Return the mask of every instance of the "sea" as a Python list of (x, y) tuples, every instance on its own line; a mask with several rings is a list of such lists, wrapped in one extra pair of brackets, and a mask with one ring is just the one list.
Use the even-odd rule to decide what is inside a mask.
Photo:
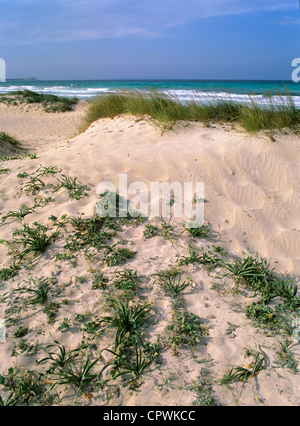
[(76, 97), (81, 100), (88, 100), (98, 95), (115, 93), (119, 91), (138, 90), (145, 91), (154, 90), (172, 95), (182, 102), (187, 102), (191, 100), (204, 102), (207, 100), (230, 100), (236, 102), (246, 103), (252, 100), (261, 104), (268, 104), (272, 98), (272, 104), (282, 104), (282, 102), (289, 102), (289, 95), (291, 96), (296, 107), (300, 109), (300, 83), (294, 83), (293, 81), (243, 80), (127, 80), (46, 80), (48, 81), (38, 80), (34, 79), (27, 79), (7, 80), (6, 83), (0, 83), (0, 94), (4, 94), (12, 91), (21, 90), (30, 90), (38, 93), (49, 94), (71, 98)]

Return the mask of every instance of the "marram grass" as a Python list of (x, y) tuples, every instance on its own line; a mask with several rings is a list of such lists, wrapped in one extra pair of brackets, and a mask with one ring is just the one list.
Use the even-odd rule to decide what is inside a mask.
[(160, 125), (165, 130), (170, 130), (178, 121), (191, 122), (201, 122), (207, 125), (211, 123), (235, 123), (240, 125), (249, 132), (254, 132), (262, 130), (273, 130), (287, 128), (297, 131), (300, 126), (300, 111), (296, 108), (292, 98), (289, 93), (276, 92), (276, 105), (272, 93), (266, 93), (259, 103), (255, 101), (249, 96), (249, 102), (243, 104), (229, 100), (200, 102), (192, 100), (183, 104), (176, 96), (155, 91), (145, 92), (137, 90), (128, 92), (122, 91), (112, 94), (103, 94), (91, 100), (85, 119), (86, 126), (101, 118), (113, 118), (124, 114), (128, 114), (140, 117), (147, 116), (151, 118), (155, 124)]
[(15, 149), (19, 149), (20, 147), (20, 142), (14, 137), (2, 131), (0, 131), (0, 147), (2, 147), (6, 145), (4, 144), (9, 144)]
[(22, 91), (15, 91), (9, 92), (4, 95), (0, 95), (0, 102), (8, 105), (31, 104), (41, 104), (46, 112), (62, 112), (71, 111), (76, 104), (80, 101), (76, 98), (69, 98), (47, 94), (41, 94), (28, 90)]

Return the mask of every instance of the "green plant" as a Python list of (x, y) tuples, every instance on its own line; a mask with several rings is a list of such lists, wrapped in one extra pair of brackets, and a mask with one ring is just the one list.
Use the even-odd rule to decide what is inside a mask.
[[(18, 293), (25, 294), (25, 298), (22, 296), (22, 305), (17, 309), (15, 306), (14, 311), (20, 312), (24, 307), (38, 305), (42, 306), (44, 312), (47, 316), (49, 324), (53, 322), (59, 307), (59, 304), (51, 299), (56, 295), (59, 294), (59, 291), (55, 285), (57, 282), (50, 278), (41, 278), (39, 279), (31, 279), (27, 284), (33, 284), (12, 290), (12, 294)], [(17, 297), (17, 302), (20, 299)]]
[(18, 292), (28, 294), (32, 296), (26, 299), (23, 303), (24, 307), (32, 305), (39, 305), (43, 307), (43, 311), (47, 316), (49, 324), (53, 323), (59, 308), (59, 304), (51, 299), (57, 293), (57, 289), (55, 288), (56, 280), (49, 278), (41, 278), (39, 279), (32, 279), (28, 282), (33, 284), (34, 286), (23, 287), (13, 290), (13, 292)]
[(69, 197), (72, 199), (79, 200), (85, 196), (89, 195), (87, 193), (88, 189), (89, 190), (88, 186), (84, 185), (78, 185), (76, 188), (69, 193)]
[(260, 302), (255, 302), (247, 306), (245, 312), (246, 316), (253, 321), (256, 325), (261, 326), (268, 326), (269, 328), (273, 328), (277, 329), (279, 326), (279, 320), (278, 316), (271, 307), (267, 306), (263, 301), (258, 301)]
[(202, 264), (204, 268), (205, 269), (209, 272), (214, 269), (218, 267), (223, 265), (223, 260), (219, 258), (216, 254), (211, 251), (203, 249), (201, 249), (198, 251), (191, 245), (189, 245), (189, 256), (183, 256), (180, 258), (178, 260), (179, 265), (187, 265), (196, 263), (198, 264)]
[(187, 389), (194, 393), (195, 399), (192, 403), (192, 405), (197, 406), (220, 406), (213, 394), (213, 385), (210, 376), (211, 375), (210, 371), (202, 369), (197, 377)]
[(0, 375), (0, 385), (1, 385), (9, 389), (10, 393), (7, 399), (5, 405), (2, 398), (0, 396), (0, 405), (13, 406), (18, 405), (22, 406), (26, 406), (35, 403), (46, 403), (46, 396), (48, 392), (45, 387), (38, 379), (34, 373), (23, 368), (20, 367), (8, 368), (8, 373), (5, 375)]
[(109, 281), (104, 275), (101, 271), (97, 271), (93, 273), (92, 288), (93, 290), (98, 289), (105, 290)]
[(105, 252), (104, 255), (103, 259), (104, 263), (108, 266), (114, 266), (118, 264), (123, 263), (127, 260), (133, 258), (136, 253), (136, 252), (124, 247), (114, 249), (114, 245), (113, 247), (108, 247)]
[(9, 156), (5, 154), (1, 154), (0, 157), (0, 161), (5, 162), (3, 161), (8, 161), (17, 159), (19, 157), (9, 157)]
[(146, 223), (145, 228), (143, 235), (144, 235), (145, 239), (148, 239), (158, 235), (159, 233), (159, 231), (157, 227), (151, 224), (147, 224)]
[(56, 261), (60, 261), (65, 260), (69, 261), (69, 262), (73, 267), (77, 266), (77, 259), (75, 255), (71, 253), (55, 253), (54, 257)]
[(41, 94), (28, 90), (22, 91), (15, 91), (9, 92), (5, 95), (0, 96), (0, 102), (3, 102), (7, 105), (30, 104), (39, 104), (43, 107), (45, 112), (62, 112), (71, 111), (78, 102), (78, 98), (69, 98), (47, 94)]
[[(50, 363), (50, 367), (46, 370), (46, 374), (50, 374), (54, 373), (58, 370), (68, 366), (75, 358), (79, 356), (79, 349), (70, 350), (66, 350), (65, 346), (59, 343), (58, 341), (54, 340), (55, 344), (47, 345), (45, 349), (44, 349), (48, 356), (36, 362), (40, 364)], [(58, 350), (54, 352), (48, 352), (48, 348), (54, 348)]]
[(7, 143), (11, 145), (16, 149), (19, 149), (20, 147), (20, 142), (14, 137), (2, 131), (0, 133), (0, 146), (6, 143)]
[(178, 264), (181, 265), (187, 265), (195, 263), (200, 263), (201, 259), (201, 255), (197, 253), (196, 249), (191, 245), (189, 245), (189, 256), (182, 256), (182, 257), (178, 259)]
[(161, 218), (161, 235), (168, 240), (170, 240), (171, 241), (173, 237), (173, 229), (171, 225), (170, 224), (172, 218), (171, 216), (168, 222), (162, 217)]
[(274, 277), (273, 270), (270, 269), (270, 266), (266, 259), (260, 258), (256, 255), (249, 253), (243, 253), (243, 260), (238, 259), (232, 264), (228, 262), (223, 263), (224, 268), (228, 270), (228, 273), (224, 274), (223, 278), (228, 276), (232, 277), (237, 285), (242, 284), (251, 288), (254, 292), (258, 291), (265, 296), (265, 300), (269, 299), (272, 287), (272, 282), (274, 281)]
[(3, 223), (9, 218), (17, 218), (17, 219), (21, 220), (28, 215), (31, 214), (35, 211), (35, 207), (28, 208), (26, 207), (21, 207), (20, 210), (11, 211), (2, 218), (1, 223)]
[(23, 153), (21, 157), (17, 157), (20, 158), (24, 158), (37, 159), (38, 157), (37, 158), (37, 153), (30, 153), (26, 152), (24, 153)]
[(280, 350), (276, 352), (277, 360), (277, 364), (279, 364), (279, 366), (285, 366), (293, 372), (293, 373), (297, 374), (298, 370), (298, 362), (294, 354), (290, 349), (290, 347), (293, 343), (294, 342), (288, 339), (285, 339), (284, 342), (279, 342), (280, 346)]
[(23, 229), (14, 231), (13, 236), (21, 236), (18, 239), (14, 238), (13, 243), (16, 244), (21, 244), (24, 246), (24, 250), (18, 253), (16, 257), (21, 260), (26, 256), (31, 255), (36, 256), (44, 252), (54, 239), (57, 237), (58, 233), (56, 232), (49, 236), (47, 234), (47, 229), (45, 226), (35, 223), (32, 228), (26, 224), (23, 225)]
[(162, 343), (161, 342), (161, 337), (159, 334), (157, 337), (157, 341), (154, 343), (148, 341), (144, 342), (140, 342), (143, 348), (143, 353), (150, 358), (155, 362), (158, 361), (159, 354), (160, 354), (163, 347)]
[(88, 321), (81, 325), (80, 329), (88, 333), (89, 334), (96, 335), (101, 333), (102, 331), (101, 329), (99, 332), (99, 330), (101, 326), (101, 319), (97, 318), (93, 319), (95, 320)]
[(21, 172), (23, 173), (19, 173), (17, 176), (17, 178), (24, 178), (28, 176), (28, 173), (26, 172)]
[(48, 324), (53, 324), (55, 320), (56, 316), (57, 313), (59, 308), (59, 304), (56, 302), (50, 301), (45, 305), (44, 310), (44, 311), (47, 316), (48, 320)]
[(69, 321), (67, 317), (64, 317), (63, 321), (60, 324), (58, 328), (58, 331), (62, 331), (68, 329), (69, 327)]
[(175, 266), (173, 266), (165, 270), (162, 270), (153, 275), (157, 277), (162, 281), (167, 279), (169, 278), (173, 278), (180, 274), (182, 274), (182, 270), (179, 268)]
[(97, 203), (97, 215), (102, 218), (115, 218), (120, 217), (120, 208), (127, 209), (128, 205), (127, 201), (117, 193), (112, 191), (107, 190), (99, 195), (99, 200)]
[(64, 188), (68, 190), (72, 190), (76, 189), (77, 185), (76, 180), (77, 182), (77, 178), (69, 177), (71, 176), (62, 175), (62, 179), (61, 180), (57, 179), (58, 180), (58, 184), (55, 186), (53, 186), (54, 192), (56, 192), (60, 190), (62, 188)]
[(5, 403), (0, 394), (0, 407), (3, 406), (14, 406), (17, 402), (18, 401), (14, 398), (14, 394), (12, 393), (11, 392), (7, 399)]
[(241, 125), (249, 132), (255, 132), (259, 130), (264, 130), (281, 129), (286, 127), (297, 130), (299, 123), (299, 113), (288, 90), (286, 88), (282, 93), (278, 88), (275, 94), (276, 94), (276, 104), (275, 104), (272, 92), (266, 92), (264, 97), (268, 99), (268, 104), (255, 102), (252, 98), (249, 98), (250, 102), (241, 109), (240, 118)]
[(0, 270), (0, 282), (2, 281), (6, 281), (11, 278), (15, 277), (18, 273), (20, 269), (20, 267), (14, 263), (13, 265), (7, 268), (4, 268)]
[(214, 253), (208, 250), (207, 251), (203, 249), (201, 251), (201, 259), (199, 259), (199, 264), (200, 262), (203, 266), (203, 268), (209, 272), (212, 270), (217, 268), (218, 267), (223, 265), (223, 261)]
[(36, 177), (30, 177), (29, 181), (25, 184), (23, 186), (20, 191), (20, 192), (24, 192), (28, 194), (35, 195), (41, 188), (45, 187), (45, 184), (40, 178)]
[[(74, 399), (73, 404), (75, 403), (80, 393), (84, 393), (94, 380), (96, 375), (92, 373), (92, 370), (97, 363), (99, 362), (100, 358), (96, 358), (92, 363), (89, 357), (86, 357), (86, 360), (79, 363), (79, 365), (74, 365), (68, 362), (62, 367), (57, 368), (51, 372), (55, 385), (62, 385), (66, 384), (78, 390)], [(75, 357), (73, 357), (72, 360), (73, 362)]]
[(96, 233), (100, 231), (101, 231), (105, 224), (105, 220), (97, 215), (95, 215), (90, 218), (84, 219), (82, 216), (76, 217), (73, 216), (67, 219), (65, 218), (72, 225), (74, 229), (83, 234), (89, 234)]
[(186, 280), (182, 281), (182, 279), (181, 275), (174, 275), (176, 276), (171, 276), (167, 277), (164, 279), (160, 280), (160, 283), (165, 293), (171, 297), (176, 297), (191, 284), (190, 280)]
[(95, 214), (92, 218), (84, 219), (80, 216), (78, 217), (71, 217), (66, 219), (65, 223), (67, 222), (71, 224), (75, 232), (70, 232), (67, 238), (68, 242), (65, 246), (65, 248), (74, 251), (82, 249), (86, 247), (89, 248), (93, 248), (98, 251), (102, 249), (107, 246), (107, 242), (112, 238), (116, 231), (106, 230), (105, 227), (106, 223), (106, 219), (102, 218)]
[(141, 377), (150, 367), (153, 362), (153, 358), (145, 357), (141, 349), (142, 348), (135, 344), (135, 356), (129, 360), (125, 359), (123, 355), (119, 353), (109, 350), (107, 350), (116, 356), (115, 368), (111, 372), (112, 378), (115, 379), (120, 376), (128, 374), (132, 377), (130, 383), (131, 388), (136, 388), (138, 384), (138, 381)]
[(184, 230), (183, 232), (187, 231), (192, 237), (197, 238), (207, 238), (209, 234), (210, 230), (208, 226), (207, 225), (195, 223), (191, 222), (192, 223), (188, 223), (184, 226)]
[(293, 309), (297, 310), (300, 306), (300, 298), (298, 295), (298, 287), (294, 280), (288, 277), (287, 281), (283, 280), (275, 280), (273, 281), (271, 291), (275, 294), (273, 295), (279, 296), (293, 311)]
[(199, 100), (182, 103), (177, 97), (170, 94), (166, 94), (153, 90), (145, 91), (141, 90), (127, 91), (111, 94), (103, 94), (92, 100), (85, 118), (86, 127), (99, 118), (110, 118), (125, 114), (131, 114), (140, 117), (149, 116), (154, 124), (160, 126), (163, 131), (171, 130), (177, 122), (201, 122), (208, 126), (211, 123), (219, 122), (230, 123), (239, 123), (249, 132), (255, 132), (261, 130), (281, 129), (286, 127), (295, 131), (299, 130), (300, 114), (286, 88), (283, 92), (277, 91), (276, 98), (279, 102), (274, 103), (273, 94), (266, 92), (263, 101), (259, 102), (249, 96), (249, 103), (242, 104), (233, 101), (229, 96), (229, 100)]
[(87, 277), (85, 276), (76, 276), (75, 278), (75, 282), (78, 284), (83, 284), (87, 282)]
[(172, 316), (173, 323), (169, 326), (168, 325), (168, 330), (172, 331), (172, 336), (170, 336), (168, 341), (173, 348), (176, 349), (176, 347), (182, 344), (194, 346), (201, 342), (202, 338), (208, 335), (208, 329), (202, 323), (200, 317), (192, 313), (181, 310), (174, 310)]
[(29, 330), (28, 326), (20, 326), (14, 331), (13, 336), (16, 338), (20, 338), (24, 336), (28, 333), (28, 328)]
[(0, 169), (0, 175), (5, 174), (7, 174), (11, 172), (12, 171), (8, 168), (4, 168), (6, 169)]
[(36, 176), (52, 176), (60, 171), (59, 170), (57, 167), (58, 166), (48, 166), (48, 167), (40, 165), (40, 167), (34, 172), (39, 174)]
[(79, 185), (77, 182), (77, 178), (69, 177), (71, 176), (62, 175), (62, 179), (61, 180), (57, 179), (58, 180), (58, 184), (54, 186), (53, 185), (54, 192), (57, 192), (62, 188), (69, 190), (69, 197), (73, 199), (80, 200), (83, 196), (87, 195), (87, 191), (89, 190), (88, 186), (84, 185)]
[(38, 207), (43, 207), (50, 203), (52, 200), (53, 202), (53, 198), (51, 197), (36, 196), (34, 199), (35, 206)]
[(245, 348), (245, 352), (246, 356), (250, 356), (253, 358), (253, 362), (249, 365), (233, 367), (228, 373), (226, 373), (220, 381), (220, 384), (228, 384), (237, 381), (242, 381), (244, 385), (244, 383), (249, 379), (257, 375), (262, 369), (265, 361), (265, 357), (263, 352), (261, 348), (257, 351), (249, 348)]
[(220, 256), (226, 257), (228, 253), (228, 251), (222, 247), (217, 245), (214, 245), (213, 248), (213, 252), (219, 253), (222, 255)]
[(31, 356), (37, 353), (37, 352), (39, 348), (38, 342), (34, 343), (36, 344), (31, 344), (24, 339), (21, 338), (17, 344), (12, 347), (11, 354), (12, 357), (20, 355), (18, 354), (20, 353), (26, 356)]
[(233, 324), (229, 322), (227, 322), (228, 326), (229, 326), (226, 330), (226, 335), (231, 335), (239, 326), (240, 325)]
[(35, 284), (36, 288), (24, 287), (18, 289), (13, 291), (30, 293), (34, 296), (33, 297), (24, 302), (25, 306), (30, 305), (40, 305), (45, 306), (48, 301), (49, 293), (50, 287), (49, 289), (49, 284), (44, 280), (36, 280), (32, 279), (32, 282)]
[(116, 288), (121, 290), (125, 292), (128, 296), (132, 296), (136, 291), (138, 283), (140, 282), (140, 278), (137, 273), (138, 272), (127, 268), (122, 271), (117, 271), (115, 272), (116, 276), (116, 278), (114, 282)]
[(147, 315), (149, 314), (152, 308), (151, 304), (141, 305), (138, 304), (130, 305), (128, 300), (123, 303), (114, 298), (109, 298), (108, 301), (109, 306), (113, 309), (114, 314), (110, 316), (102, 317), (99, 321), (100, 325), (105, 325), (103, 331), (108, 328), (116, 328), (115, 345), (115, 349), (123, 342), (125, 337), (128, 333), (131, 335), (135, 333), (142, 324)]

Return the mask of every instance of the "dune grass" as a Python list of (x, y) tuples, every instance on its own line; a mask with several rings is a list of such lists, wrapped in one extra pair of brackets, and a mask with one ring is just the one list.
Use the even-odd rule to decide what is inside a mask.
[(41, 104), (46, 112), (62, 112), (71, 111), (78, 102), (78, 98), (68, 98), (47, 94), (39, 94), (35, 92), (28, 90), (22, 91), (14, 91), (10, 92), (5, 95), (0, 95), (0, 101), (8, 105), (31, 104)]
[(276, 92), (276, 105), (272, 93), (266, 93), (259, 104), (249, 96), (249, 102), (242, 104), (231, 100), (213, 101), (191, 101), (183, 103), (175, 96), (154, 91), (145, 92), (138, 90), (128, 92), (122, 91), (111, 94), (104, 94), (92, 99), (85, 120), (85, 125), (89, 126), (94, 121), (101, 118), (112, 118), (124, 114), (129, 114), (140, 117), (149, 116), (154, 123), (169, 131), (178, 121), (191, 122), (201, 122), (207, 125), (214, 123), (237, 123), (250, 132), (255, 132), (261, 130), (267, 130), (288, 128), (299, 131), (300, 119), (300, 111), (295, 106), (289, 93)]
[(2, 131), (0, 131), (0, 147), (11, 145), (14, 150), (16, 150), (20, 148), (20, 142), (14, 137)]

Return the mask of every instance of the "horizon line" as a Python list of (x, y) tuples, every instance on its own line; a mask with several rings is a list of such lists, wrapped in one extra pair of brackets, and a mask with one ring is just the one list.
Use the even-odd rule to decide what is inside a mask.
[(35, 77), (15, 77), (13, 78), (7, 78), (6, 81), (22, 80), (34, 82), (57, 81), (117, 81), (274, 81), (293, 82), (293, 79), (278, 79), (252, 78), (248, 79), (244, 78), (241, 79), (237, 78), (211, 78), (213, 79), (207, 78), (147, 78), (127, 78), (105, 79), (106, 78), (100, 79), (69, 79), (39, 79)]

